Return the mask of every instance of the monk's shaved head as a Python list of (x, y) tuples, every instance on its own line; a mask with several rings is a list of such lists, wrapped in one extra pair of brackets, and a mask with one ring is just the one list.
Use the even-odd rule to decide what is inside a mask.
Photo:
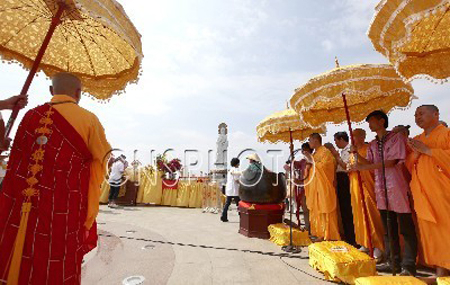
[(422, 105), (416, 109), (415, 116), (415, 120), (417, 125), (421, 128), (425, 130), (432, 128), (439, 124), (439, 108), (434, 105)]
[(425, 108), (430, 111), (439, 113), (439, 108), (437, 106), (433, 105), (423, 105), (418, 107), (419, 108)]
[(366, 135), (366, 131), (364, 129), (358, 128), (353, 130), (354, 142), (357, 146), (360, 146), (364, 144), (365, 143)]
[(363, 137), (365, 140), (366, 135), (366, 131), (364, 129), (358, 128), (356, 129), (354, 129), (353, 134), (356, 138), (356, 136), (361, 137)]
[(80, 98), (82, 85), (80, 79), (71, 73), (61, 72), (53, 76), (52, 80), (52, 84), (51, 91), (53, 95), (58, 95), (56, 94), (62, 95), (62, 94), (70, 96), (76, 99), (78, 102)]

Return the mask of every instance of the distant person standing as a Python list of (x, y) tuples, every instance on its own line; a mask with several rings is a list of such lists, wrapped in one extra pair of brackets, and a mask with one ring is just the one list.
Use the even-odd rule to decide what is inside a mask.
[(111, 170), (108, 182), (109, 182), (110, 187), (109, 202), (108, 207), (113, 208), (117, 207), (116, 200), (118, 196), (122, 182), (123, 182), (123, 177), (126, 167), (126, 158), (124, 155), (120, 155), (114, 162), (111, 167)]
[(221, 219), (222, 222), (228, 222), (227, 213), (228, 215), (228, 209), (233, 199), (237, 206), (238, 206), (240, 200), (239, 195), (239, 179), (242, 173), (238, 169), (240, 162), (239, 158), (233, 158), (231, 161), (231, 169), (228, 170), (227, 180), (225, 188), (225, 194), (227, 197), (226, 202), (223, 209)]

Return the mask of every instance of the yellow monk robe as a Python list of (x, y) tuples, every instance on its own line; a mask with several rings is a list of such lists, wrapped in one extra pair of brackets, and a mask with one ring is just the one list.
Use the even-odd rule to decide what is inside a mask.
[(424, 133), (414, 138), (420, 141), (427, 145), (432, 151), (431, 157), (422, 153), (416, 161), (412, 152), (407, 159), (407, 166), (412, 174), (411, 188), (417, 219), (420, 237), (423, 249), (424, 260), (427, 265), (440, 267), (450, 269), (450, 240), (449, 236), (450, 230), (450, 129), (443, 126), (439, 125), (426, 137)]
[(326, 147), (322, 146), (315, 151), (313, 157), (315, 163), (309, 174), (311, 181), (305, 188), (306, 190), (306, 194), (307, 206), (310, 211), (310, 219), (311, 233), (316, 236), (325, 240), (340, 240), (338, 217), (337, 210), (337, 201), (336, 190), (334, 184), (335, 179), (336, 163), (335, 159), (330, 151)]
[[(93, 158), (91, 165), (90, 176), (88, 199), (88, 206), (87, 219), (85, 225), (87, 229), (90, 229), (97, 216), (99, 209), (99, 200), (101, 192), (101, 185), (106, 173), (105, 156), (111, 149), (111, 147), (107, 141), (103, 127), (97, 117), (92, 113), (81, 107), (76, 104), (71, 103), (55, 104), (54, 108), (70, 123), (83, 139)], [(61, 102), (76, 102), (75, 98), (65, 95), (54, 95), (51, 101), (52, 103)]]
[[(372, 246), (381, 250), (384, 250), (384, 230), (380, 214), (376, 204), (374, 175), (372, 171), (360, 171), (364, 191), (365, 201), (368, 213), (368, 218), (371, 232), (372, 242)], [(359, 184), (358, 180), (358, 176), (356, 172), (349, 173), (350, 183), (351, 199), (355, 232), (356, 242), (364, 247), (369, 248), (368, 233), (367, 233)], [(368, 144), (365, 144), (362, 148), (358, 149), (358, 155), (364, 158), (367, 156)], [(353, 162), (355, 158), (351, 157), (351, 162)]]

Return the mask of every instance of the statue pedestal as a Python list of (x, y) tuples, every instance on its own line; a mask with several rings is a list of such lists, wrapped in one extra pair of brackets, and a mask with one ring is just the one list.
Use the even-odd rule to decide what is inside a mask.
[(264, 239), (270, 239), (270, 234), (268, 230), (268, 225), (274, 224), (281, 223), (283, 218), (284, 210), (284, 204), (255, 204), (247, 203), (242, 201), (239, 203), (240, 225), (239, 233), (245, 236), (250, 237), (254, 237)]

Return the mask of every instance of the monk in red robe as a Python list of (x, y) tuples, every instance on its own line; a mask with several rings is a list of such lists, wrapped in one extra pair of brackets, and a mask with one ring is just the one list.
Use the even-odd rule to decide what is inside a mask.
[(51, 90), (53, 96), (52, 101), (28, 111), (19, 126), (12, 149), (7, 172), (0, 195), (0, 284), (81, 284), (81, 265), (84, 255), (96, 246), (97, 239), (95, 219), (99, 208), (100, 185), (105, 173), (106, 156), (111, 148), (105, 137), (104, 130), (96, 116), (78, 105), (81, 95), (81, 81), (70, 73), (59, 73), (53, 78)]

